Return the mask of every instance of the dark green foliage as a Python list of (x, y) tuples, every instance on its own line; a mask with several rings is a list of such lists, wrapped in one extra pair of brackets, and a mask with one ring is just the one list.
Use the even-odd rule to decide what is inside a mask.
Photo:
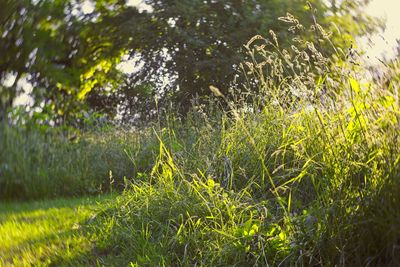
[[(225, 95), (232, 86), (237, 85), (238, 89), (242, 89), (241, 84), (244, 80), (244, 76), (238, 76), (240, 63), (245, 59), (244, 45), (253, 35), (260, 34), (266, 36), (270, 29), (274, 31), (281, 42), (281, 48), (288, 47), (293, 37), (286, 24), (281, 22), (277, 22), (277, 18), (285, 16), (288, 11), (302, 22), (307, 29), (318, 21), (328, 32), (337, 30), (332, 23), (340, 24), (342, 32), (340, 38), (334, 38), (334, 45), (341, 49), (349, 46), (352, 37), (364, 32), (364, 25), (369, 25), (369, 30), (376, 28), (377, 23), (362, 13), (362, 7), (365, 1), (357, 1), (358, 5), (350, 5), (343, 3), (338, 5), (333, 2), (330, 6), (322, 1), (311, 1), (311, 5), (306, 1), (269, 1), (263, 0), (241, 1), (232, 0), (214, 1), (204, 1), (200, 0), (190, 1), (158, 1), (146, 0), (147, 4), (152, 7), (152, 12), (143, 17), (145, 26), (138, 30), (136, 26), (138, 22), (134, 19), (136, 10), (128, 9), (119, 17), (128, 18), (119, 30), (120, 35), (138, 36), (127, 46), (131, 58), (138, 55), (145, 64), (141, 71), (132, 75), (131, 86), (152, 81), (159, 84), (164, 77), (168, 77), (171, 81), (161, 94), (161, 100), (169, 100), (182, 111), (188, 111), (194, 97), (210, 95), (209, 85), (217, 86)], [(312, 31), (305, 31), (301, 33), (304, 39), (318, 43), (321, 36), (316, 29)], [(329, 55), (334, 52), (331, 46), (321, 45), (318, 49)]]
[[(329, 31), (336, 29), (335, 24), (341, 27), (341, 38), (332, 38), (334, 45), (342, 48), (348, 45), (351, 38), (350, 33), (355, 37), (367, 29), (373, 31), (378, 24), (362, 13), (363, 0), (331, 4), (318, 0), (311, 1), (312, 11), (305, 0), (287, 1), (254, 0), (248, 1), (229, 0), (217, 1), (171, 1), (144, 1), (151, 8), (151, 12), (141, 12), (135, 7), (127, 6), (126, 1), (88, 1), (95, 8), (89, 13), (83, 13), (80, 9), (81, 1), (65, 1), (49, 0), (33, 1), (25, 0), (11, 1), (5, 0), (2, 4), (0, 34), (0, 51), (3, 55), (0, 60), (0, 90), (1, 116), (5, 119), (7, 111), (21, 91), (17, 82), (26, 77), (33, 85), (32, 98), (39, 111), (50, 116), (50, 121), (59, 124), (80, 124), (85, 110), (95, 110), (115, 117), (118, 106), (123, 119), (128, 122), (134, 114), (149, 115), (155, 109), (166, 106), (170, 101), (182, 111), (188, 111), (193, 97), (209, 95), (208, 85), (217, 86), (225, 95), (234, 82), (239, 83), (243, 77), (236, 77), (243, 55), (243, 45), (255, 34), (265, 34), (271, 29), (275, 31), (282, 47), (286, 47), (293, 37), (284, 23), (276, 23), (276, 19), (285, 15), (288, 10), (307, 26), (315, 24), (315, 19)], [(140, 70), (130, 75), (124, 75), (115, 68), (124, 56), (135, 57), (145, 64)], [(304, 39), (318, 41), (320, 36), (311, 31), (302, 32)], [(12, 74), (15, 78), (15, 83), (7, 87), (2, 82)], [(326, 53), (331, 54), (333, 49), (321, 46)], [(168, 82), (161, 88), (165, 78)], [(143, 91), (144, 86), (152, 89)], [(155, 95), (160, 99), (154, 102)]]
[(15, 83), (8, 87), (0, 85), (1, 111), (3, 119), (6, 111), (21, 92), (21, 88), (16, 85), (20, 79), (26, 77), (33, 86), (32, 96), (34, 100), (34, 106), (40, 107), (42, 113), (52, 115), (51, 120), (57, 124), (77, 122), (85, 106), (82, 101), (87, 93), (94, 87), (100, 87), (113, 86), (118, 76), (114, 68), (120, 59), (122, 47), (116, 45), (117, 41), (110, 35), (99, 34), (99, 32), (112, 32), (112, 25), (108, 26), (92, 19), (94, 15), (74, 14), (77, 4), (72, 1), (45, 0), (41, 1), (17, 0), (19, 1), (5, 1), (2, 6), (0, 33), (3, 37), (0, 42), (0, 49), (2, 56), (0, 60), (0, 80), (2, 81), (11, 75), (15, 76)]

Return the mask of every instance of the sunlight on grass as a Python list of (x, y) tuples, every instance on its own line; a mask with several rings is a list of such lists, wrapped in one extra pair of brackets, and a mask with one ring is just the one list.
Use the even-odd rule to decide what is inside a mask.
[(60, 261), (66, 263), (81, 256), (90, 251), (91, 247), (91, 243), (82, 233), (81, 228), (81, 224), (88, 220), (93, 213), (93, 209), (97, 204), (98, 201), (104, 200), (105, 197), (100, 198), (72, 199), (65, 199), (35, 202), (33, 203), (0, 203), (0, 266), (27, 266), (36, 265), (45, 266), (50, 265)]
[[(84, 199), (63, 199), (26, 203), (0, 203), (0, 266), (275, 266), (400, 266), (400, 135), (400, 60), (385, 63), (385, 77), (381, 77), (361, 61), (353, 47), (345, 51), (331, 41), (334, 35), (315, 22), (307, 31), (316, 33), (317, 40), (312, 43), (304, 32), (306, 28), (291, 14), (278, 19), (284, 22), (295, 37), (286, 49), (279, 39), (279, 34), (271, 30), (267, 36), (256, 35), (244, 45), (246, 60), (240, 65), (245, 81), (232, 87), (230, 93), (217, 83), (208, 86), (214, 97), (195, 100), (183, 117), (177, 109), (157, 109), (157, 118), (136, 127), (125, 127), (103, 123), (70, 130), (9, 125), (0, 126), (0, 199), (23, 199), (91, 195), (96, 193), (119, 192), (119, 196)], [(93, 69), (86, 73), (90, 79)]]

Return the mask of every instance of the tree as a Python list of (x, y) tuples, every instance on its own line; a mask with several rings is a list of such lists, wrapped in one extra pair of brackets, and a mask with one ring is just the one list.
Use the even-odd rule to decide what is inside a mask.
[[(217, 86), (223, 93), (227, 93), (231, 84), (237, 77), (239, 63), (244, 60), (243, 45), (255, 34), (268, 35), (269, 30), (273, 30), (278, 36), (283, 47), (288, 44), (292, 38), (284, 23), (277, 23), (277, 18), (285, 15), (289, 11), (307, 27), (317, 22), (329, 31), (340, 28), (342, 37), (333, 39), (334, 45), (343, 48), (350, 45), (351, 36), (359, 35), (368, 30), (374, 30), (380, 24), (363, 13), (363, 8), (368, 1), (333, 1), (329, 2), (318, 0), (309, 1), (303, 0), (250, 0), (246, 1), (240, 0), (146, 0), (145, 3), (151, 7), (152, 11), (141, 16), (139, 23), (136, 9), (126, 9), (116, 17), (127, 18), (119, 21), (120, 25), (117, 31), (118, 36), (130, 36), (134, 39), (127, 43), (126, 49), (131, 58), (140, 57), (144, 64), (142, 71), (132, 74), (129, 80), (134, 81), (129, 85), (132, 91), (137, 85), (150, 82), (156, 84), (161, 78), (168, 77), (169, 83), (161, 92), (161, 99), (168, 99), (181, 107), (183, 111), (187, 110), (193, 97), (209, 95), (209, 85)], [(311, 32), (304, 32), (309, 40), (320, 38)], [(315, 10), (309, 10), (308, 1)]]
[[(311, 0), (311, 4), (317, 11), (311, 13), (305, 0), (143, 0), (150, 8), (150, 12), (140, 12), (136, 7), (128, 6), (125, 0), (68, 0), (3, 0), (1, 12), (0, 39), (0, 77), (2, 81), (10, 74), (16, 76), (16, 82), (10, 87), (0, 86), (1, 114), (10, 106), (18, 93), (16, 84), (25, 74), (34, 86), (33, 94), (36, 106), (40, 106), (43, 111), (55, 114), (55, 123), (73, 122), (79, 119), (80, 111), (90, 108), (115, 116), (123, 108), (129, 117), (139, 108), (153, 110), (155, 102), (151, 100), (157, 94), (161, 105), (171, 99), (184, 112), (189, 108), (191, 99), (196, 96), (205, 96), (209, 94), (208, 86), (214, 85), (225, 94), (238, 73), (237, 68), (244, 58), (243, 45), (255, 34), (267, 35), (269, 30), (274, 30), (284, 47), (291, 36), (284, 24), (277, 23), (277, 18), (285, 15), (288, 10), (306, 26), (313, 24), (315, 19), (327, 29), (334, 29), (333, 22), (348, 36), (361, 34), (364, 29), (375, 29), (378, 24), (362, 13), (362, 7), (369, 1), (365, 0), (349, 1), (335, 1)], [(123, 56), (138, 58), (143, 67), (133, 74), (125, 75), (116, 69)], [(91, 3), (94, 8), (88, 12), (80, 11), (83, 2)], [(341, 38), (333, 39), (335, 45), (342, 47), (346, 45)], [(306, 32), (307, 38), (312, 39), (318, 38), (314, 33)]]
[[(113, 24), (104, 23), (93, 13), (87, 14), (77, 11), (79, 5), (73, 1), (49, 0), (30, 1), (26, 0), (5, 0), (0, 15), (1, 22), (0, 29), (0, 49), (2, 56), (0, 60), (0, 79), (4, 81), (7, 76), (12, 75), (16, 77), (14, 84), (8, 87), (1, 85), (0, 90), (1, 107), (0, 111), (4, 120), (6, 110), (11, 106), (18, 93), (17, 83), (23, 76), (27, 76), (34, 87), (32, 94), (35, 100), (35, 105), (42, 108), (42, 112), (49, 112), (54, 114), (54, 122), (59, 124), (69, 121), (74, 121), (85, 106), (83, 101), (87, 93), (95, 87), (103, 88), (107, 86), (114, 86), (118, 76), (115, 67), (121, 56), (123, 48), (117, 44), (119, 39), (114, 36), (103, 34), (102, 30), (111, 32), (116, 30)], [(98, 1), (97, 5), (101, 9), (107, 1)]]

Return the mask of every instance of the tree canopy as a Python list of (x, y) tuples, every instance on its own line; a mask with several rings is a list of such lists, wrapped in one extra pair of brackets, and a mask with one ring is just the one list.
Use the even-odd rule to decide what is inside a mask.
[[(57, 123), (72, 122), (79, 120), (84, 110), (95, 110), (115, 116), (119, 113), (129, 117), (140, 110), (151, 111), (154, 97), (158, 97), (160, 102), (171, 101), (184, 111), (188, 108), (193, 97), (209, 95), (209, 85), (217, 86), (225, 94), (237, 76), (238, 66), (244, 60), (243, 45), (255, 34), (267, 35), (270, 29), (274, 31), (284, 47), (292, 38), (285, 24), (277, 22), (277, 18), (285, 16), (288, 11), (307, 27), (317, 22), (328, 31), (340, 31), (341, 38), (332, 37), (335, 46), (344, 47), (350, 43), (351, 37), (376, 29), (380, 24), (363, 13), (363, 7), (369, 2), (365, 0), (350, 1), (294, 0), (143, 0), (148, 9), (142, 10), (124, 0), (81, 1), (77, 0), (2, 0), (0, 15), (0, 53), (0, 100), (2, 117), (21, 91), (17, 82), (25, 76), (33, 86), (34, 105), (40, 112), (51, 114)], [(138, 67), (133, 73), (124, 73), (117, 65), (124, 59), (134, 59)], [(16, 77), (14, 84), (6, 86), (4, 82), (10, 76)], [(304, 32), (311, 39), (319, 38), (311, 32)], [(92, 8), (84, 10), (85, 5)]]

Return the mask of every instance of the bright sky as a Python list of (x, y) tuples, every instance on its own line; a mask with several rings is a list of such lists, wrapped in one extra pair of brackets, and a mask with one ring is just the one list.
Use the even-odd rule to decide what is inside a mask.
[(396, 46), (396, 40), (400, 40), (400, 0), (373, 0), (367, 9), (367, 12), (372, 15), (382, 18), (386, 18), (386, 28), (384, 32), (376, 35), (372, 38), (372, 42), (375, 44), (371, 47), (367, 47), (367, 53), (371, 58), (378, 57), (382, 57), (383, 54), (388, 57), (392, 57), (395, 55), (394, 50), (394, 46)]
[[(127, 0), (127, 5), (129, 6), (133, 6), (137, 7), (140, 12), (145, 11), (151, 11), (152, 9), (150, 6), (143, 3), (143, 0)], [(84, 14), (88, 14), (94, 11), (95, 7), (95, 2), (94, 2), (90, 0), (85, 0), (82, 2), (81, 9)], [(72, 12), (77, 12), (77, 10), (76, 10)]]

